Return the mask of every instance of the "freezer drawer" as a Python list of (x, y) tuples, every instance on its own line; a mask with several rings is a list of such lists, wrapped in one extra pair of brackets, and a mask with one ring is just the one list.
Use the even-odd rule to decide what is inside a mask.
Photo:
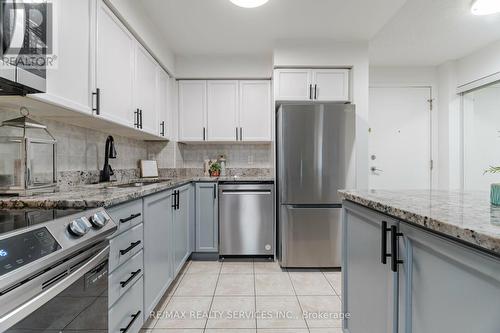
[(280, 213), (280, 265), (283, 267), (313, 267), (317, 268), (322, 267), (341, 267), (341, 208), (315, 208), (311, 207), (305, 208), (297, 206), (282, 205)]
[(220, 246), (220, 255), (274, 255), (274, 197), (272, 184), (246, 184), (242, 185), (219, 185), (219, 214)]

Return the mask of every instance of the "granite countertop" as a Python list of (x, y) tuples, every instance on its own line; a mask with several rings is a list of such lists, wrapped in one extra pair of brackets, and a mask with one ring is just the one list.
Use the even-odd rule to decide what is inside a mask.
[[(74, 209), (104, 207), (108, 207), (138, 198), (187, 184), (192, 182), (239, 181), (274, 181), (272, 177), (181, 177), (169, 179), (160, 179), (160, 182), (153, 183), (149, 183), (145, 180), (138, 179), (134, 182), (144, 182), (143, 186), (117, 187), (125, 183), (107, 183), (88, 185), (75, 186), (70, 189), (53, 193), (49, 193), (39, 194), (27, 197), (0, 197), (0, 209), (24, 209), (28, 208), (39, 209)], [(126, 183), (131, 183), (135, 181), (130, 181)]]
[(391, 191), (385, 190), (343, 190), (338, 193), (345, 199), (397, 218), (423, 227), (429, 230), (457, 239), (500, 256), (500, 207), (491, 205), (488, 191), (477, 192), (414, 190)]

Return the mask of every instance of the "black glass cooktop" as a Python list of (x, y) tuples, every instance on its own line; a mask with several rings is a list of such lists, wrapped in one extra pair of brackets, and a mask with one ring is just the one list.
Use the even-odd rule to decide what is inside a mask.
[(74, 214), (83, 211), (83, 209), (53, 210), (41, 209), (14, 209), (10, 210), (0, 210), (0, 235), (16, 230), (25, 228), (51, 221), (55, 219)]

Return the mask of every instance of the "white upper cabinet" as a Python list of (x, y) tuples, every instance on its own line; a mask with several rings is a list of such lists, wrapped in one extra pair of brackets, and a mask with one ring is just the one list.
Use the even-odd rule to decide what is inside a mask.
[(271, 119), (272, 115), (271, 98), (271, 92), (270, 81), (258, 80), (253, 81), (239, 81), (239, 88), (240, 105), (239, 112), (239, 124), (240, 128), (239, 139), (243, 141), (253, 141), (260, 142), (271, 141)]
[(157, 74), (156, 110), (158, 117), (158, 128), (157, 132), (161, 137), (171, 138), (170, 127), (170, 109), (168, 104), (169, 88), (169, 75), (158, 65), (156, 70)]
[(275, 89), (274, 94), (276, 100), (288, 100), (292, 101), (297, 100), (301, 101), (304, 100), (310, 100), (312, 95), (312, 72), (308, 69), (279, 69), (274, 71)]
[(282, 101), (319, 101), (346, 102), (350, 102), (349, 85), (349, 69), (278, 69), (274, 71), (274, 90), (275, 100)]
[(74, 0), (70, 1), (60, 0), (53, 0), (53, 13), (55, 33), (53, 43), (55, 54), (57, 58), (53, 66), (47, 66), (47, 93), (32, 95), (32, 97), (84, 113), (92, 114), (92, 77), (90, 69), (93, 65), (92, 49), (94, 51), (92, 33), (95, 16), (95, 2), (86, 0)]
[(136, 43), (135, 52), (135, 69), (134, 92), (134, 109), (138, 114), (138, 128), (153, 134), (158, 134), (158, 116), (156, 107), (157, 81), (157, 65), (155, 61), (151, 56), (148, 51), (143, 48), (139, 43)]
[(210, 80), (207, 84), (207, 106), (208, 104), (207, 113), (207, 126), (208, 132), (207, 139), (210, 141), (235, 141), (237, 136), (236, 132), (238, 131), (238, 109), (239, 105), (238, 94), (238, 81), (224, 80)]
[(313, 79), (314, 85), (313, 89), (314, 95), (314, 99), (320, 101), (349, 101), (349, 70), (345, 69), (319, 69), (317, 70), (313, 70)]
[(97, 48), (96, 71), (96, 86), (100, 92), (99, 115), (103, 117), (127, 126), (133, 126), (134, 119), (133, 90), (134, 47), (136, 42), (134, 38), (127, 29), (102, 1), (98, 1), (97, 18)]
[(205, 141), (207, 137), (207, 121), (206, 117), (207, 109), (207, 82), (203, 80), (191, 80), (187, 81), (179, 81), (178, 85), (179, 93), (178, 107), (179, 111), (179, 140), (183, 142), (196, 141)]

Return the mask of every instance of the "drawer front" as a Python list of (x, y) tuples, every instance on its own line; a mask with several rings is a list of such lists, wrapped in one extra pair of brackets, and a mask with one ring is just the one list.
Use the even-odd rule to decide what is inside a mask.
[(142, 199), (139, 199), (112, 207), (106, 210), (118, 226), (115, 236), (139, 224), (143, 221), (143, 210)]
[(121, 234), (110, 241), (110, 257), (109, 261), (110, 265), (109, 271), (112, 272), (118, 267), (136, 254), (143, 249), (143, 225), (142, 223), (125, 232)]
[(144, 268), (143, 267), (143, 252), (142, 250), (136, 254), (128, 261), (114, 271), (109, 277), (109, 287), (108, 291), (109, 303), (111, 306), (134, 285), (136, 281), (140, 279), (143, 275)]
[(144, 321), (143, 304), (143, 278), (141, 277), (118, 301), (118, 302), (109, 309), (109, 332), (116, 333), (122, 332), (128, 327), (127, 333), (139, 333)]

